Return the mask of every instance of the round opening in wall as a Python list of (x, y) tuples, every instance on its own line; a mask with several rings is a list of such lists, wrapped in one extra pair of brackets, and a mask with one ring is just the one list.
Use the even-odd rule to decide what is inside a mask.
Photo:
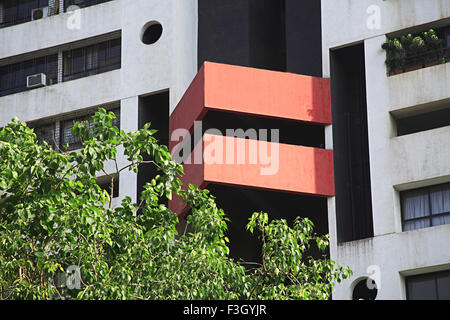
[(357, 282), (353, 289), (352, 299), (355, 300), (375, 300), (377, 295), (378, 291), (376, 283), (373, 279), (369, 278), (363, 278)]
[(141, 37), (141, 40), (143, 43), (148, 45), (156, 43), (160, 38), (162, 34), (163, 30), (162, 26), (159, 22), (155, 21), (151, 21), (144, 26)]

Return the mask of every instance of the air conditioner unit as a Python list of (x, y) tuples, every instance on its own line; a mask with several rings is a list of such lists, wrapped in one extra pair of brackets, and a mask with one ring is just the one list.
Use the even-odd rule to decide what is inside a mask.
[(27, 88), (34, 88), (46, 86), (47, 81), (46, 80), (46, 74), (42, 73), (37, 74), (28, 76), (27, 77)]
[(35, 9), (32, 9), (31, 14), (32, 21), (33, 20), (38, 20), (49, 16), (49, 7), (47, 6), (48, 7), (43, 7)]

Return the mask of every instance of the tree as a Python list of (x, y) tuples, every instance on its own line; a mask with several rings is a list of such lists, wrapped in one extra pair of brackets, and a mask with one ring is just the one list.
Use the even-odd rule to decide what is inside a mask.
[[(16, 118), (0, 131), (0, 274), (1, 298), (6, 299), (266, 299), (328, 299), (335, 282), (351, 275), (351, 271), (327, 259), (314, 260), (303, 255), (314, 242), (323, 251), (328, 244), (328, 238), (314, 235), (312, 221), (298, 218), (291, 229), (284, 220), (270, 221), (267, 213), (254, 213), (247, 227), (253, 233), (259, 230), (263, 248), (262, 263), (250, 265), (230, 258), (226, 234), (228, 218), (215, 202), (208, 190), (201, 190), (192, 185), (183, 191), (179, 177), (183, 174), (182, 166), (173, 162), (166, 146), (160, 146), (148, 124), (139, 131), (126, 133), (111, 124), (116, 115), (101, 108), (94, 116), (94, 129), (88, 127), (88, 122), (75, 123), (72, 133), (81, 139), (83, 148), (76, 152), (58, 152), (45, 142), (38, 144), (34, 131)], [(159, 175), (146, 184), (138, 203), (132, 203), (130, 197), (125, 197), (118, 206), (111, 205), (115, 178), (124, 170), (138, 171), (138, 165), (149, 162), (158, 168)], [(194, 233), (177, 233), (178, 217), (163, 204), (174, 194), (179, 196), (191, 207), (192, 213), (186, 218)], [(109, 193), (97, 186), (96, 177), (99, 172), (111, 178), (111, 189)], [(117, 155), (120, 151), (127, 159), (128, 163), (120, 168)], [(113, 164), (114, 172), (106, 172), (105, 163)], [(150, 154), (152, 161), (144, 161), (143, 154)]]

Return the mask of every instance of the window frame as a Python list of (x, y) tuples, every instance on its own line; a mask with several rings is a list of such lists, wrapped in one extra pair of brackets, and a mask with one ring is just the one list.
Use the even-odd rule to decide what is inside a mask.
[[(84, 47), (71, 49), (69, 50), (63, 51), (63, 69), (62, 71), (63, 77), (62, 81), (65, 82), (114, 70), (121, 68), (122, 59), (121, 48), (121, 37), (104, 41)], [(80, 62), (81, 68), (77, 67), (77, 71), (74, 72), (75, 67), (74, 62), (74, 55), (77, 53), (81, 53), (81, 57)], [(119, 56), (114, 56), (111, 55), (113, 48), (119, 46)], [(105, 59), (100, 60), (100, 56)], [(87, 68), (90, 63), (91, 67)], [(118, 41), (118, 45), (114, 43)]]
[(408, 300), (412, 300), (411, 297), (411, 291), (410, 293), (412, 281), (413, 282), (419, 278), (423, 278), (425, 281), (429, 281), (433, 283), (434, 289), (437, 300), (439, 300), (439, 281), (437, 281), (441, 278), (445, 278), (450, 276), (450, 270), (445, 270), (441, 271), (427, 273), (408, 276), (405, 277), (405, 283), (406, 299)]
[[(433, 218), (445, 216), (450, 216), (450, 211), (433, 214), (431, 197), (431, 193), (440, 187), (444, 187), (440, 190), (447, 190), (446, 185), (450, 190), (450, 183), (443, 183), (441, 184), (433, 185), (425, 187), (414, 189), (402, 191), (400, 193), (401, 217), (402, 227), (402, 231), (412, 231), (420, 229), (432, 227), (446, 224), (433, 225)], [(421, 191), (422, 189), (427, 196), (428, 208), (428, 215), (424, 216), (405, 219), (405, 212), (404, 203), (405, 193), (416, 191)], [(405, 224), (409, 222), (413, 222), (414, 221), (428, 221), (429, 225), (425, 227), (413, 228), (414, 229), (405, 230)]]
[[(0, 67), (0, 75), (3, 68), (7, 69), (6, 74), (8, 74), (9, 80), (4, 82), (9, 83), (6, 89), (2, 89), (1, 86), (2, 81), (0, 80), (0, 97), (25, 91), (32, 89), (26, 87), (26, 76), (33, 75), (39, 73), (45, 73), (47, 77), (47, 85), (51, 85), (57, 83), (58, 73), (58, 53), (48, 55), (41, 56), (30, 59), (17, 62)], [(52, 63), (54, 69), (52, 74)], [(28, 68), (25, 67), (29, 64)], [(43, 59), (44, 63), (41, 63)]]

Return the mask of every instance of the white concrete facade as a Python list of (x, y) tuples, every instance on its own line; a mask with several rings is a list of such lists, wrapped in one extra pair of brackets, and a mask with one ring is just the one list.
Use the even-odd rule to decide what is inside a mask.
[[(0, 29), (0, 66), (31, 58), (37, 53), (51, 54), (77, 46), (81, 46), (92, 43), (108, 34), (121, 35), (121, 68), (115, 70), (70, 81), (57, 83), (49, 86), (0, 97), (0, 128), (16, 116), (23, 121), (33, 121), (39, 119), (69, 115), (77, 111), (117, 101), (121, 101), (121, 129), (128, 131), (138, 129), (138, 102), (140, 96), (168, 89), (170, 93), (170, 113), (174, 108), (197, 72), (197, 0), (133, 0), (114, 0), (80, 9), (77, 22), (73, 12), (62, 13), (42, 19)], [(151, 21), (158, 21), (163, 27), (162, 37), (155, 43), (148, 46), (141, 41), (143, 27)], [(136, 198), (136, 175), (123, 170), (120, 179), (120, 198), (125, 195)]]
[[(386, 55), (381, 46), (386, 40), (386, 34), (425, 24), (435, 27), (450, 23), (450, 2), (446, 0), (322, 0), (323, 70), (324, 77), (330, 77), (330, 50), (358, 43), (364, 42), (365, 51), (367, 106), (374, 237), (366, 239), (342, 243), (337, 242), (336, 225), (335, 198), (329, 198), (328, 203), (331, 244), (331, 258), (341, 264), (350, 266), (355, 276), (337, 285), (333, 299), (351, 299), (353, 287), (357, 281), (373, 273), (369, 266), (377, 266), (379, 272), (374, 276), (378, 281), (378, 291), (376, 299), (406, 299), (405, 276), (450, 269), (450, 225), (445, 225), (402, 232), (399, 191), (442, 183), (450, 181), (450, 126), (397, 137), (393, 114), (411, 113), (418, 108), (432, 108), (438, 105), (450, 105), (450, 63), (435, 66), (388, 77), (385, 64)], [(326, 129), (327, 148), (332, 148), (332, 125)], [(378, 26), (367, 21), (379, 13)]]

